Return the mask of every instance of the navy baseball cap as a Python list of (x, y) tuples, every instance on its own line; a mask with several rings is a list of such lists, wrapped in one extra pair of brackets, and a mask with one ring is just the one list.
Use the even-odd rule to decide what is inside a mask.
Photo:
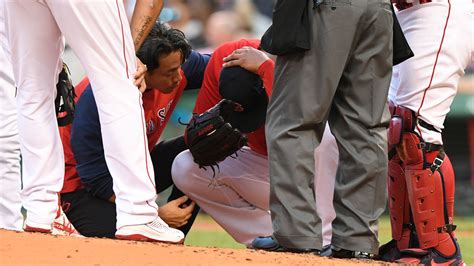
[(232, 126), (244, 133), (252, 132), (264, 125), (268, 103), (268, 97), (263, 86), (263, 82), (260, 76), (241, 67), (235, 67), (223, 68), (220, 75), (219, 86), (219, 91), (222, 98), (225, 99), (231, 100), (241, 105), (242, 110), (235, 110), (229, 121)]

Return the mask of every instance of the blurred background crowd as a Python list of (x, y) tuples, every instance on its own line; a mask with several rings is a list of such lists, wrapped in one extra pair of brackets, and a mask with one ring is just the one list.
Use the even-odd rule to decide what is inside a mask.
[[(219, 45), (226, 42), (243, 38), (260, 38), (271, 23), (272, 11), (276, 0), (165, 0), (165, 5), (159, 19), (184, 32), (194, 49), (202, 53), (211, 53)], [(474, 215), (474, 209), (474, 165), (474, 61), (472, 61), (459, 85), (459, 90), (446, 120), (444, 134), (445, 147), (451, 158), (455, 169), (457, 186), (456, 197), (456, 213), (463, 215)], [(164, 133), (162, 138), (170, 138), (182, 133), (183, 126), (178, 123), (178, 117), (184, 122), (190, 119), (192, 110), (197, 92), (186, 92), (176, 108)], [(63, 59), (69, 64), (73, 77), (73, 81), (76, 85), (84, 76), (84, 72), (71, 50), (67, 49)], [(129, 6), (134, 6), (135, 0), (129, 0), (125, 2)]]
[[(159, 18), (161, 21), (168, 22), (172, 27), (177, 28), (184, 32), (187, 38), (190, 42), (193, 48), (201, 52), (210, 52), (215, 48), (221, 44), (230, 41), (243, 38), (260, 38), (271, 23), (272, 10), (274, 5), (275, 0), (167, 0)], [(134, 1), (128, 1), (128, 5), (134, 6)]]

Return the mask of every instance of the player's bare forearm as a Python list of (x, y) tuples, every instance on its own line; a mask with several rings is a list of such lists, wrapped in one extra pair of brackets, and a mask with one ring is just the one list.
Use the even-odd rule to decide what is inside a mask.
[(134, 42), (135, 49), (137, 52), (153, 27), (163, 7), (163, 0), (137, 0), (135, 6), (134, 12), (132, 17), (130, 26), (131, 26), (132, 37)]

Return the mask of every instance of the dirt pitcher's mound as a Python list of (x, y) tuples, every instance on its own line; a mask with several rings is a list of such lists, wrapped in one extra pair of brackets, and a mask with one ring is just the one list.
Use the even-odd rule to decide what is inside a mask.
[(369, 260), (343, 260), (322, 258), (314, 255), (303, 254), (277, 253), (249, 250), (244, 250), (213, 248), (208, 248), (127, 241), (92, 238), (81, 238), (54, 236), (37, 233), (29, 233), (0, 230), (0, 265), (138, 265), (269, 265), (380, 265), (384, 264)]

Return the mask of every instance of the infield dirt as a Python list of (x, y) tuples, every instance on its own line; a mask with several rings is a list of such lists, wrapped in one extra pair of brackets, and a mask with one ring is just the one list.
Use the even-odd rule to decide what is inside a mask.
[(0, 230), (0, 265), (138, 265), (292, 265), (388, 265), (370, 260), (346, 260), (322, 258), (315, 255), (267, 252), (244, 249), (210, 248), (127, 241), (93, 238), (80, 238), (48, 235), (39, 233), (29, 233)]

